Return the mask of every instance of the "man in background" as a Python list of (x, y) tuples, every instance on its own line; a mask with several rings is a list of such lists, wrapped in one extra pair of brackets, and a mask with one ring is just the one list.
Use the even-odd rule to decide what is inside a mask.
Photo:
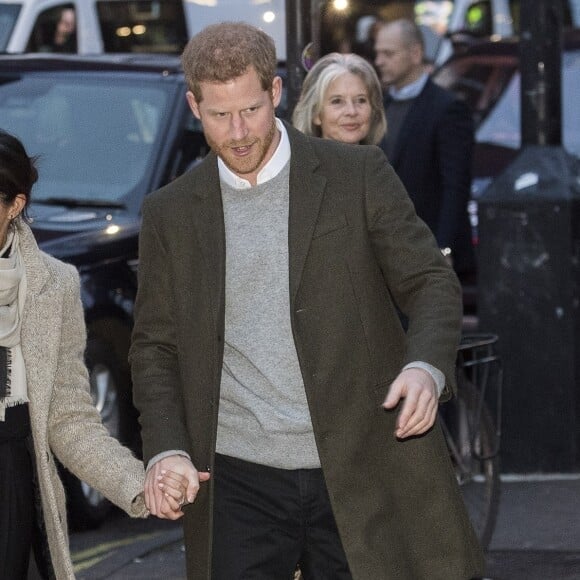
[(411, 20), (399, 19), (382, 25), (378, 30), (375, 42), (375, 64), (385, 88), (385, 106), (388, 130), (381, 146), (412, 199), (419, 217), (424, 220), (434, 233), (440, 248), (450, 249), (454, 268), (462, 282), (473, 282), (475, 264), (467, 206), (470, 195), (472, 151), (473, 145), (473, 123), (469, 109), (453, 95), (431, 81), (424, 63), (425, 50), (424, 41), (420, 28)]

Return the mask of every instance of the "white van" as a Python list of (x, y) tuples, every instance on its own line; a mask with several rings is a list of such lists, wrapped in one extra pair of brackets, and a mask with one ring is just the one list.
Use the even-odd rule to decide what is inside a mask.
[(285, 0), (166, 0), (0, 0), (0, 52), (20, 53), (25, 52), (76, 52), (80, 54), (96, 54), (106, 52), (148, 52), (179, 53), (191, 36), (209, 24), (226, 20), (243, 20), (261, 27), (275, 39), (279, 58), (285, 61)]

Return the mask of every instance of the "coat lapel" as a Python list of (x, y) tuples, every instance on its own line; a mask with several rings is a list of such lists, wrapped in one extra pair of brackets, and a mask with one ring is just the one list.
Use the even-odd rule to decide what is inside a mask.
[(225, 225), (216, 154), (210, 153), (203, 161), (191, 184), (191, 189), (194, 193), (193, 202), (190, 207), (191, 211), (190, 219), (205, 262), (210, 295), (212, 302), (212, 310), (214, 314), (216, 324), (218, 321), (218, 305), (223, 304), (225, 287)]
[[(319, 161), (315, 151), (306, 137), (286, 124), (291, 146), (291, 152), (289, 218), (289, 265), (290, 297), (292, 304), (297, 292), (317, 219), (327, 178), (316, 173)], [(195, 179), (190, 185), (196, 196), (191, 207), (191, 221), (194, 225), (198, 243), (201, 248), (207, 268), (209, 284), (215, 312), (217, 317), (217, 306), (223, 302), (225, 282), (225, 231), (223, 211), (216, 156), (211, 152), (195, 173)], [(203, 183), (203, 190), (198, 186)]]
[(319, 160), (314, 149), (307, 138), (293, 128), (286, 125), (291, 146), (290, 191), (289, 220), (289, 262), (290, 300), (293, 305), (299, 286), (318, 215), (327, 178), (315, 172), (319, 164)]
[(21, 224), (18, 227), (20, 242), (20, 248), (22, 257), (26, 271), (27, 297), (35, 297), (39, 295), (49, 279), (49, 273), (43, 260), (42, 260), (40, 252), (31, 230), (28, 226)]
[[(21, 331), (21, 345), (27, 371), (28, 390), (31, 406), (31, 415), (42, 421), (48, 416), (48, 412), (52, 386), (57, 367), (57, 351), (60, 334), (60, 320), (61, 306), (55, 302), (54, 291), (49, 287), (50, 275), (33, 235), (28, 226), (20, 225), (19, 229), (21, 253), (26, 272), (26, 294)], [(42, 359), (42, 365), (33, 364)]]

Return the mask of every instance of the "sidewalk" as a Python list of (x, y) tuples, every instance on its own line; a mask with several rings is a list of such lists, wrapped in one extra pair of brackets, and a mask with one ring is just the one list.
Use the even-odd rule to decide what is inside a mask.
[[(486, 579), (497, 580), (580, 580), (580, 473), (530, 476), (502, 476), (502, 492), (496, 529), (487, 555), (487, 570)], [(77, 576), (83, 580), (157, 580), (185, 580), (185, 557), (180, 530), (171, 530), (155, 546), (143, 547), (140, 554), (125, 552), (125, 562), (116, 561), (115, 566), (102, 562)]]
[(487, 576), (494, 580), (580, 580), (580, 474), (551, 474), (532, 476), (502, 476), (502, 493), (497, 524), (487, 557)]

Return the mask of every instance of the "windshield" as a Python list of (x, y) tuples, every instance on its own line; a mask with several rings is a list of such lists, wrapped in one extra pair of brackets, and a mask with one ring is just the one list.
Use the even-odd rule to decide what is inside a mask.
[(0, 52), (5, 52), (21, 8), (21, 4), (0, 4)]
[(39, 73), (15, 78), (0, 77), (0, 127), (20, 138), (30, 154), (39, 157), (38, 164), (42, 178), (35, 187), (34, 200), (39, 201), (56, 198), (116, 205), (122, 204), (145, 178), (158, 148), (163, 118), (168, 112), (171, 87), (154, 86), (144, 81), (140, 84), (92, 72), (91, 78), (75, 76), (50, 77)]
[(130, 0), (119, 2), (113, 2), (106, 0), (101, 0), (96, 4), (105, 52), (136, 52), (181, 53), (188, 39), (182, 0)]
[[(500, 145), (514, 149), (518, 149), (521, 145), (520, 120), (521, 113), (520, 90), (520, 77), (517, 73), (511, 80), (507, 88), (490, 114), (479, 127), (476, 138), (478, 142), (490, 143)], [(562, 63), (563, 67), (562, 84), (562, 135), (563, 145), (566, 150), (576, 155), (580, 155), (580, 109), (577, 104), (577, 96), (580, 92), (580, 51), (564, 52)]]

